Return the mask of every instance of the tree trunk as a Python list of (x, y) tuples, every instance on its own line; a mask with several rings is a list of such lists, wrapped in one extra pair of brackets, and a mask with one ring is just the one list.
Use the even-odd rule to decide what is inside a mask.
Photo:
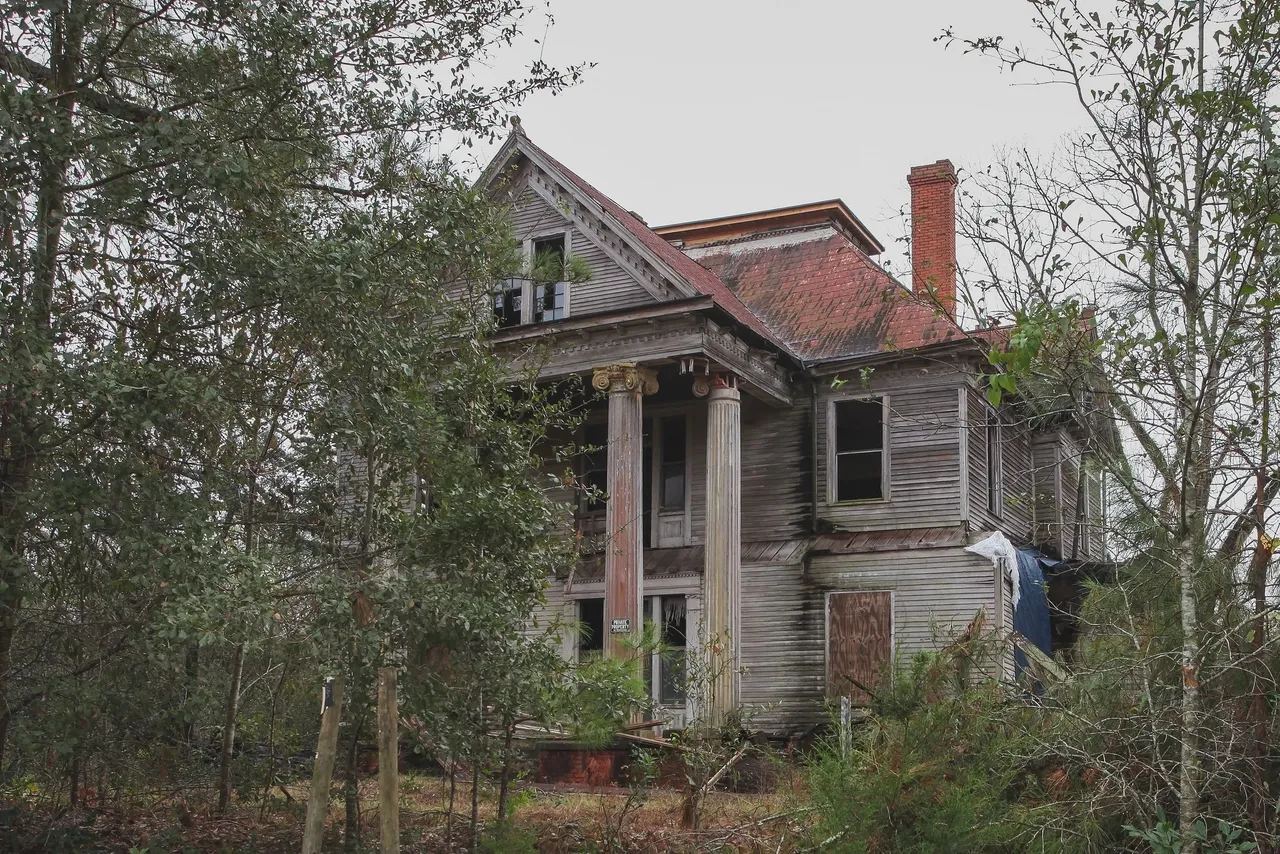
[(514, 723), (505, 723), (505, 734), (497, 811), (497, 820), (500, 825), (505, 821), (512, 759), (512, 748), (514, 733)]
[(0, 432), (0, 454), (9, 457), (0, 469), (0, 706), (7, 710), (0, 717), (0, 769), (4, 768), (5, 746), (13, 714), (8, 705), (12, 667), (12, 649), (26, 588), (21, 544), (31, 516), (23, 507), (40, 451), (39, 441), (48, 417), (41, 409), (46, 363), (53, 350), (52, 315), (65, 210), (65, 188), (73, 126), (83, 33), (77, 11), (69, 0), (51, 5), (49, 60), (55, 79), (50, 89), (58, 94), (50, 101), (50, 132), (38, 144), (40, 174), (35, 228), (37, 237), (31, 286), (20, 302), (5, 358), (15, 367)]
[[(360, 811), (358, 781), (358, 748), (363, 722), (363, 715), (358, 716), (353, 714), (353, 725), (348, 747), (344, 780), (345, 821), (344, 826), (344, 854), (357, 854), (360, 850)], [(356, 700), (357, 694), (351, 699)]]
[(1178, 543), (1178, 579), (1180, 587), (1180, 611), (1183, 642), (1180, 662), (1182, 671), (1179, 802), (1179, 822), (1183, 854), (1198, 854), (1198, 843), (1191, 834), (1193, 826), (1200, 815), (1200, 763), (1198, 733), (1200, 715), (1199, 652), (1195, 580), (1195, 556), (1191, 539), (1186, 537)]
[(323, 831), (328, 809), (330, 788), (337, 750), (338, 732), (343, 694), (343, 677), (339, 675), (326, 685), (321, 725), (306, 814), (302, 854), (321, 854)]
[(386, 667), (381, 669), (379, 676), (378, 707), (378, 747), (380, 808), (379, 813), (381, 854), (399, 854), (399, 792), (398, 781), (399, 725), (395, 667)]
[(218, 813), (222, 816), (226, 811), (230, 802), (232, 765), (234, 746), (235, 726), (237, 717), (245, 654), (244, 643), (236, 645), (226, 706), (219, 765), (219, 792)]

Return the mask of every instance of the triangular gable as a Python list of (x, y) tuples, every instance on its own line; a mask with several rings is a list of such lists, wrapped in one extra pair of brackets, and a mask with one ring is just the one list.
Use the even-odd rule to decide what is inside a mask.
[(498, 188), (516, 166), (521, 155), (535, 167), (528, 176), (528, 186), (575, 224), (590, 241), (631, 274), (658, 300), (665, 301), (702, 295), (712, 297), (716, 305), (740, 323), (786, 352), (785, 348), (767, 326), (728, 288), (713, 274), (655, 233), (645, 224), (530, 141), (516, 123), (513, 131), (478, 180), (477, 187)]

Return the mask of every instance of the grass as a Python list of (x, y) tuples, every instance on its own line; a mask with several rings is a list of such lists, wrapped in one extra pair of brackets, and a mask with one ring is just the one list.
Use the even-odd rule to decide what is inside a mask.
[[(507, 832), (498, 839), (496, 826), (496, 786), (481, 783), (479, 818), (483, 836), (481, 851), (552, 854), (560, 852), (652, 852), (658, 854), (707, 851), (793, 853), (809, 838), (800, 773), (790, 769), (781, 775), (775, 792), (767, 794), (711, 793), (705, 801), (700, 830), (680, 828), (681, 794), (675, 790), (650, 788), (619, 829), (618, 816), (627, 802), (627, 791), (570, 792), (525, 785), (514, 790)], [(235, 803), (227, 816), (219, 817), (205, 804), (169, 802), (134, 808), (63, 814), (54, 820), (35, 811), (25, 814), (14, 851), (45, 854), (138, 851), (195, 854), (250, 854), (300, 851), (306, 785), (290, 786), (289, 801), (278, 788), (264, 810), (260, 803)], [(465, 853), (470, 837), (470, 783), (457, 782), (452, 820), (448, 813), (448, 780), (406, 772), (401, 779), (401, 849), (404, 854)], [(361, 834), (364, 852), (378, 851), (377, 777), (361, 781)], [(340, 786), (334, 786), (324, 851), (342, 851), (343, 802)], [(73, 849), (57, 840), (77, 838)]]

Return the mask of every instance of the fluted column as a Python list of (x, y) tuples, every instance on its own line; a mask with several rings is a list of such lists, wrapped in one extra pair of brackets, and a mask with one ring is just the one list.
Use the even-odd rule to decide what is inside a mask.
[(643, 626), (643, 546), (642, 465), (643, 455), (642, 396), (657, 391), (656, 378), (652, 371), (632, 364), (614, 364), (595, 369), (592, 384), (598, 391), (608, 391), (608, 453), (606, 523), (608, 538), (605, 549), (605, 651), (609, 656), (622, 657), (633, 654), (627, 643), (639, 641)]
[(740, 475), (741, 429), (740, 397), (731, 377), (718, 376), (712, 381), (708, 396), (707, 503), (704, 619), (708, 637), (712, 641), (706, 714), (707, 721), (713, 725), (723, 725), (739, 705), (739, 629), (741, 538), (741, 484)]

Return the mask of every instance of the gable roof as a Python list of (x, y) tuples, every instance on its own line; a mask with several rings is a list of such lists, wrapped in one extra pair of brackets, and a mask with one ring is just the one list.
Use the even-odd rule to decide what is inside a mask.
[(592, 202), (603, 216), (691, 287), (694, 295), (711, 296), (716, 305), (731, 317), (786, 353), (790, 353), (768, 326), (713, 274), (656, 234), (638, 218), (605, 195), (531, 141), (517, 123), (513, 121), (513, 132), (481, 178), (479, 184), (491, 181), (499, 164), (508, 160), (515, 151), (523, 153), (545, 170), (553, 172)]
[[(855, 358), (964, 340), (969, 337), (950, 316), (914, 294), (872, 261), (863, 248), (879, 249), (879, 244), (840, 200), (653, 229), (532, 142), (515, 119), (512, 132), (476, 184), (489, 185), (518, 152), (562, 182), (578, 200), (612, 226), (693, 295), (709, 296), (718, 309), (786, 354), (802, 362)], [(724, 222), (745, 227), (728, 239), (716, 240), (711, 227)], [(746, 223), (769, 219), (768, 234), (751, 233)], [(701, 237), (685, 251), (670, 243), (696, 233)]]
[(889, 351), (914, 349), (944, 342), (958, 342), (968, 337), (952, 318), (896, 281), (837, 228), (820, 227), (702, 246), (690, 250), (690, 254), (759, 315), (791, 351), (807, 362), (868, 356)]

